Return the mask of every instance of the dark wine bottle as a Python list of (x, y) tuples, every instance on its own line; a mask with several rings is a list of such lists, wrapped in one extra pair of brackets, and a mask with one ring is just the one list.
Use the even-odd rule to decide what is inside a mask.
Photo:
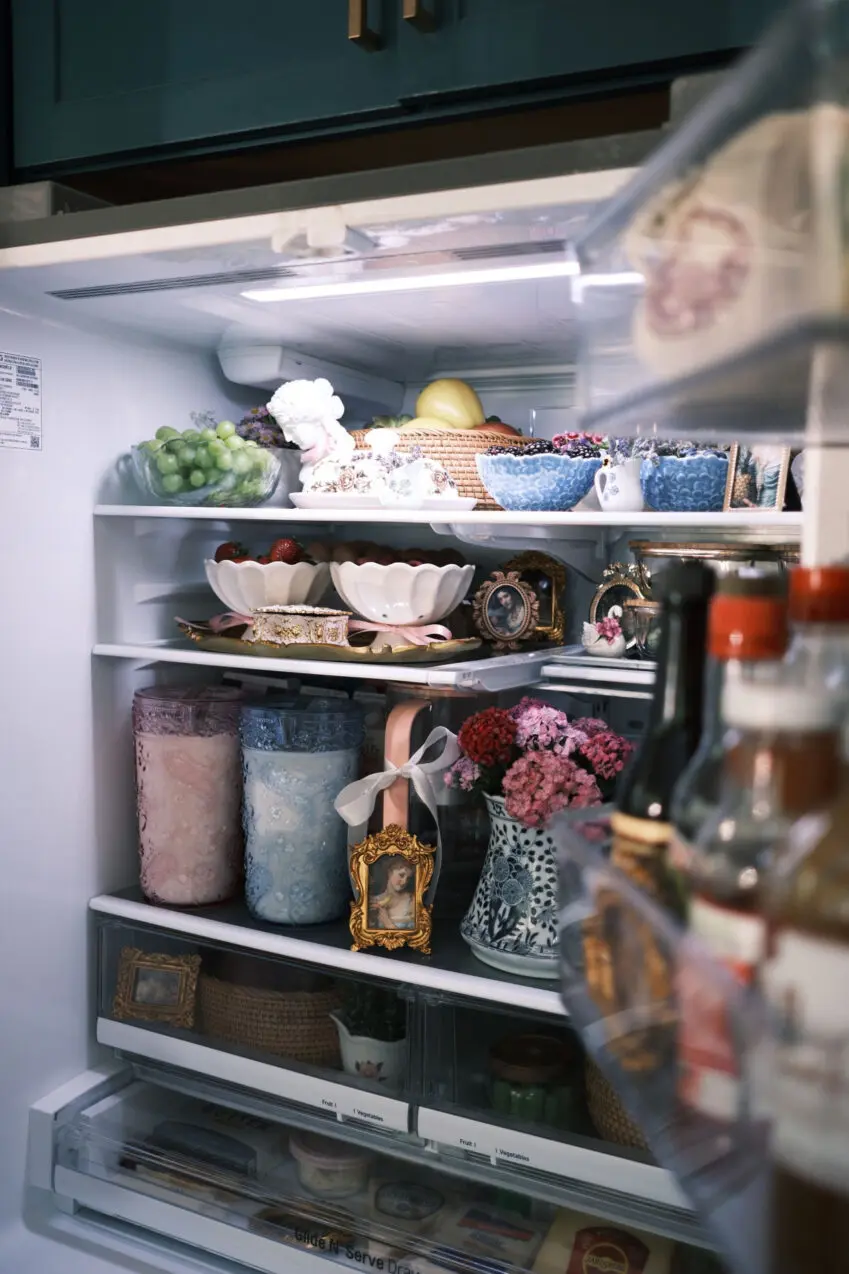
[(673, 789), (697, 748), (702, 728), (708, 607), (715, 579), (712, 571), (700, 562), (683, 562), (668, 568), (658, 576), (652, 592), (663, 604), (662, 621), (654, 694), (645, 736), (623, 774), (616, 795), (616, 809), (611, 818), (613, 841), (612, 862), (641, 886), (677, 910), (677, 892), (667, 868), (666, 853), (672, 834), (670, 812)]

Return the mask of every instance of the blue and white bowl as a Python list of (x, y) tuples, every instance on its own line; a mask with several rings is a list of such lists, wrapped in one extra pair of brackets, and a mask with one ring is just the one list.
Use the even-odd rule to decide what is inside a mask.
[(665, 456), (644, 459), (641, 466), (641, 486), (646, 505), (649, 509), (662, 512), (717, 512), (723, 509), (729, 466), (728, 455), (709, 453), (683, 457)]
[(571, 509), (585, 497), (592, 487), (595, 474), (602, 464), (601, 458), (576, 458), (550, 453), (526, 456), (508, 454), (494, 455), (479, 454), (476, 458), (479, 475), (490, 496), (507, 511), (563, 511)]

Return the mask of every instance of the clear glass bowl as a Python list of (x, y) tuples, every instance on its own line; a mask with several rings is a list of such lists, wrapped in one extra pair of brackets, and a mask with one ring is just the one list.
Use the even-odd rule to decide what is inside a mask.
[(130, 454), (133, 477), (139, 488), (152, 502), (179, 506), (252, 507), (267, 501), (275, 491), (281, 471), (281, 460), (270, 449), (258, 447), (243, 451), (250, 457), (251, 467), (244, 475), (231, 470), (222, 473), (216, 481), (195, 489), (184, 482), (183, 488), (175, 492), (168, 491), (163, 484), (164, 478), (157, 467), (155, 456), (141, 446), (132, 446)]

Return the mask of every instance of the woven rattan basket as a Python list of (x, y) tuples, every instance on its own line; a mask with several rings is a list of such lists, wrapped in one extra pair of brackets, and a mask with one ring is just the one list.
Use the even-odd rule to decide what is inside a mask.
[(341, 1008), (342, 998), (337, 990), (287, 992), (240, 985), (202, 974), (199, 983), (201, 1028), (206, 1034), (260, 1051), (308, 1064), (339, 1069), (341, 1064), (337, 1027), (328, 1014)]
[(591, 1118), (600, 1136), (606, 1140), (620, 1145), (647, 1150), (647, 1143), (638, 1125), (630, 1118), (615, 1091), (594, 1063), (587, 1058), (585, 1075), (587, 1104)]
[[(518, 437), (514, 438), (496, 431), (484, 430), (407, 430), (399, 436), (398, 450), (405, 452), (418, 445), (425, 456), (439, 462), (454, 480), (461, 498), (475, 498), (478, 508), (497, 509), (502, 508), (488, 493), (480, 479), (475, 458), (491, 446), (518, 446), (528, 440)], [(369, 430), (361, 430), (352, 432), (358, 450), (369, 449)]]

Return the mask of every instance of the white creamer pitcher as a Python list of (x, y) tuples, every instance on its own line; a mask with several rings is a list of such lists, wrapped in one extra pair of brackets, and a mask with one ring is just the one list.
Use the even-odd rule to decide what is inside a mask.
[(617, 464), (604, 466), (596, 472), (594, 480), (595, 488), (602, 510), (606, 512), (638, 512), (644, 508), (644, 503), (640, 479), (641, 460), (638, 456)]

